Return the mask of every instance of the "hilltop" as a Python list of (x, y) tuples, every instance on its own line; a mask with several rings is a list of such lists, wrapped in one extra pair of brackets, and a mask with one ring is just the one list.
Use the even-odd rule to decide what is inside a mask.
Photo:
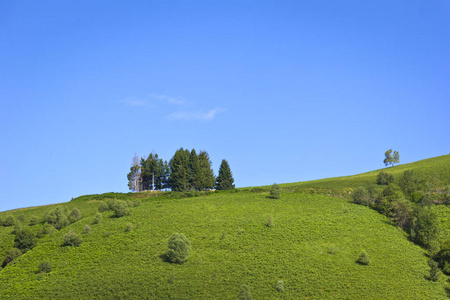
[[(4, 299), (57, 298), (82, 299), (86, 298), (215, 299), (236, 299), (242, 285), (247, 285), (254, 299), (296, 298), (305, 299), (446, 299), (450, 293), (446, 275), (436, 282), (428, 280), (429, 272), (427, 251), (409, 240), (406, 232), (398, 229), (387, 217), (368, 207), (351, 203), (351, 191), (368, 181), (375, 181), (380, 170), (356, 175), (296, 183), (282, 184), (282, 199), (274, 199), (269, 196), (269, 187), (243, 188), (227, 192), (204, 192), (182, 193), (169, 192), (115, 193), (81, 196), (69, 202), (56, 205), (30, 208), (0, 213), (1, 220), (11, 215), (21, 227), (27, 227), (41, 237), (34, 248), (21, 256), (0, 271), (0, 293)], [(413, 170), (423, 177), (433, 177), (440, 188), (450, 184), (450, 156), (446, 155), (386, 169), (398, 179), (405, 170)], [(191, 257), (183, 264), (171, 264), (164, 260), (168, 240), (173, 232), (183, 233), (190, 239), (192, 246)], [(76, 207), (82, 214), (82, 218), (59, 230), (44, 232), (44, 216), (57, 207), (66, 208), (69, 213)], [(115, 199), (134, 203), (130, 214), (119, 218), (109, 209), (101, 213), (101, 220), (96, 224), (99, 207)], [(14, 245), (14, 226), (2, 226), (0, 230), (0, 254), (5, 255)], [(450, 211), (445, 204), (433, 208), (438, 212), (444, 237), (448, 237), (448, 222)], [(79, 235), (83, 241), (79, 247), (63, 246), (65, 236), (70, 230)], [(368, 253), (371, 263), (365, 266), (355, 262), (363, 249)], [(47, 260), (53, 268), (47, 273), (39, 272), (38, 265)], [(285, 291), (276, 290), (277, 283), (282, 279)], [(27, 226), (34, 219), (39, 221), (34, 226)]]

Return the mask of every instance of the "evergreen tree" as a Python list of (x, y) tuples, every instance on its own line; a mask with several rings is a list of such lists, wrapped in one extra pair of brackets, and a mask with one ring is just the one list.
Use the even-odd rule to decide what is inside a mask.
[(206, 151), (200, 151), (198, 156), (199, 164), (199, 181), (197, 187), (196, 185), (196, 189), (201, 190), (208, 190), (213, 188), (215, 184), (215, 178), (214, 173), (212, 169), (212, 164), (210, 160), (209, 155)]
[(189, 155), (190, 155), (189, 151), (181, 148), (176, 151), (169, 163), (170, 169), (170, 177), (169, 182), (171, 187), (173, 191), (184, 191), (188, 190), (189, 186), (190, 173), (189, 164)]
[(189, 157), (190, 177), (189, 184), (190, 182), (190, 189), (195, 190), (199, 184), (199, 174), (200, 176), (199, 169), (199, 159), (195, 149), (192, 149), (192, 150)]
[(228, 162), (224, 159), (223, 159), (220, 166), (219, 170), (219, 174), (216, 181), (216, 189), (219, 190), (228, 190), (233, 189), (235, 188), (234, 184), (234, 180), (232, 176), (232, 173), (229, 166)]

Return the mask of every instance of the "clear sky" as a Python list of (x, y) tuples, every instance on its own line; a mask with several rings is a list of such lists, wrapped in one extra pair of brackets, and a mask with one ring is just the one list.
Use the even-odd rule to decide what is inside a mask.
[(210, 154), (216, 175), (222, 159), (228, 159), (237, 187), (293, 182), (353, 174), (383, 168), (384, 152), (390, 148), (399, 151), (401, 164), (450, 153), (450, 1), (168, 1), (37, 1), (1, 0), (0, 5), (0, 211), (21, 207), (63, 202), (84, 194), (128, 191), (126, 178), (134, 153), (143, 156), (153, 151), (168, 161), (178, 148), (205, 150)]

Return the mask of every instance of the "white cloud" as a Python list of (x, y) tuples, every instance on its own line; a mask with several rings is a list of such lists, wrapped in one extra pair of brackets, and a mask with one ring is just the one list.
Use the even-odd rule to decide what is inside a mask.
[(206, 112), (198, 111), (178, 111), (170, 114), (166, 116), (167, 119), (172, 120), (196, 121), (201, 121), (205, 122), (213, 120), (217, 114), (225, 111), (225, 109), (221, 108), (216, 108), (210, 110)]
[(187, 102), (181, 99), (174, 97), (172, 97), (164, 95), (150, 95), (150, 98), (156, 99), (162, 101), (172, 104), (177, 105), (183, 105), (187, 104)]

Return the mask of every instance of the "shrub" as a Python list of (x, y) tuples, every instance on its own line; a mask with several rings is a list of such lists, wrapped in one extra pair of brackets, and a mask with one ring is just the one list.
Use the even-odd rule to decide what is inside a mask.
[(439, 264), (439, 265), (447, 275), (450, 275), (450, 239), (447, 239), (447, 240), (443, 242), (440, 248), (440, 251), (436, 254), (434, 258)]
[(74, 223), (81, 219), (82, 215), (80, 211), (76, 208), (73, 208), (73, 209), (68, 216), (68, 219), (70, 223)]
[(276, 288), (279, 292), (284, 292), (284, 282), (281, 280), (280, 279), (277, 283)]
[(411, 239), (416, 243), (423, 246), (429, 250), (434, 252), (438, 248), (439, 234), (439, 228), (437, 216), (431, 209), (427, 208), (420, 208), (417, 213), (417, 217), (413, 220), (411, 230)]
[(271, 197), (275, 199), (279, 199), (281, 196), (281, 190), (280, 186), (275, 183), (271, 186), (270, 193)]
[(392, 204), (394, 220), (398, 226), (402, 228), (405, 226), (409, 227), (410, 226), (411, 226), (413, 215), (413, 207), (411, 202), (407, 200), (402, 198), (403, 199), (399, 199)]
[(168, 250), (166, 254), (167, 261), (174, 263), (178, 263), (180, 264), (185, 262), (189, 257), (191, 249), (191, 244), (187, 237), (183, 234), (173, 233), (168, 242)]
[(132, 230), (133, 229), (133, 225), (131, 223), (127, 223), (126, 226), (126, 227), (125, 231), (128, 232)]
[(440, 276), (440, 271), (438, 265), (438, 263), (432, 259), (431, 258), (428, 262), (428, 263), (430, 267), (430, 280), (437, 282)]
[(88, 225), (85, 225), (84, 229), (85, 233), (90, 233), (91, 229), (92, 228)]
[(117, 200), (113, 208), (115, 215), (115, 217), (122, 217), (130, 214), (130, 209), (126, 202), (122, 200)]
[(67, 214), (67, 209), (60, 207), (58, 207), (53, 210), (49, 212), (47, 212), (44, 218), (45, 221), (49, 223), (54, 225), (55, 228), (59, 230), (69, 225), (70, 223), (66, 216)]
[(424, 185), (424, 181), (419, 178), (419, 177), (414, 171), (410, 170), (406, 170), (399, 179), (399, 180), (398, 184), (405, 194), (405, 195), (409, 196), (413, 193), (417, 191), (425, 189)]
[(39, 221), (38, 217), (34, 216), (32, 216), (29, 222), (29, 225), (32, 226), (36, 225), (40, 222)]
[(7, 254), (3, 261), (2, 266), (3, 268), (10, 263), (15, 259), (21, 256), (22, 255), (22, 251), (21, 250), (17, 248), (12, 248)]
[(369, 257), (365, 250), (363, 250), (357, 260), (357, 264), (358, 263), (362, 265), (367, 265), (371, 262), (370, 261)]
[(246, 286), (248, 285), (242, 285), (242, 286), (238, 295), (237, 299), (240, 300), (251, 300), (253, 299), (250, 292), (248, 287)]
[(24, 253), (33, 248), (37, 243), (37, 238), (31, 230), (27, 228), (22, 228), (18, 229), (15, 235), (14, 244), (15, 247), (19, 249)]
[(97, 213), (94, 218), (93, 223), (94, 224), (99, 224), (101, 222), (102, 216), (100, 213)]
[(15, 224), (15, 220), (13, 216), (10, 215), (6, 217), (4, 221), (3, 219), (3, 226), (7, 227), (8, 226), (13, 226)]
[(354, 203), (355, 203), (367, 206), (370, 204), (370, 196), (369, 192), (366, 187), (362, 186), (361, 186), (356, 189), (355, 189), (351, 195)]
[(102, 201), (98, 208), (98, 212), (102, 213), (110, 209), (109, 208), (109, 207), (107, 203), (103, 202)]
[(272, 215), (269, 215), (269, 217), (266, 224), (268, 228), (269, 226), (270, 228), (274, 226), (274, 223)]
[(52, 234), (55, 230), (54, 226), (50, 225), (49, 223), (45, 223), (43, 226), (42, 230), (44, 234)]
[(39, 264), (38, 268), (41, 273), (47, 273), (51, 272), (52, 268), (52, 266), (50, 262), (48, 261), (43, 261)]
[(82, 241), (81, 237), (72, 231), (71, 231), (64, 235), (64, 246), (79, 246), (82, 242)]
[(390, 173), (382, 171), (378, 174), (377, 179), (377, 184), (380, 185), (387, 185), (394, 182), (394, 176)]
[(25, 223), (25, 219), (26, 220), (24, 215), (20, 215), (17, 217), (17, 221), (22, 222), (20, 223)]

